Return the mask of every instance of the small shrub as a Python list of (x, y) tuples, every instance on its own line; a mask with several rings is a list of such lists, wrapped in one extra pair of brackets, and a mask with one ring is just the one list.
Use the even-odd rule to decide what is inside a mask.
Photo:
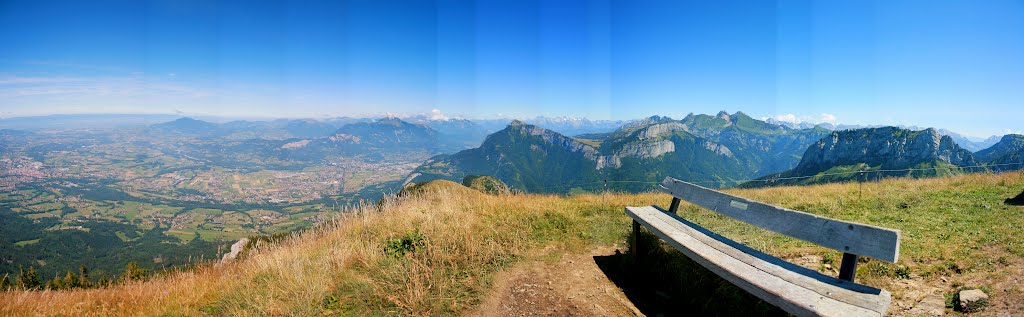
[(835, 255), (832, 253), (825, 253), (822, 258), (821, 263), (824, 264), (834, 265), (835, 263)]
[(888, 265), (878, 262), (871, 262), (866, 268), (870, 274), (874, 276), (887, 277), (893, 277), (893, 270)]
[(1008, 259), (1004, 256), (999, 256), (996, 261), (999, 265), (1008, 266), (1010, 265), (1010, 263)]
[(385, 244), (385, 253), (392, 256), (399, 257), (404, 256), (409, 253), (414, 253), (422, 251), (426, 247), (425, 237), (417, 230), (407, 233), (401, 237), (388, 240)]
[(911, 279), (910, 274), (911, 270), (909, 266), (903, 265), (898, 265), (895, 270), (894, 272), (897, 278), (904, 279)]
[(956, 261), (950, 260), (948, 260), (944, 263), (946, 264), (946, 268), (951, 272), (958, 274), (962, 274), (963, 272), (963, 268), (961, 264)]
[(353, 315), (350, 308), (347, 304), (340, 300), (336, 294), (329, 294), (322, 300), (321, 307), (321, 312), (323, 316), (351, 316)]

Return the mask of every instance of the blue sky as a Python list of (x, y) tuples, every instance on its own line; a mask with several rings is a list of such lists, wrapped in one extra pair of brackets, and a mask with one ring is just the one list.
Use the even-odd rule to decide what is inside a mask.
[(741, 110), (753, 116), (868, 124), (899, 124), (942, 127), (978, 136), (1024, 131), (1024, 1), (573, 1), (473, 1), (381, 0), (359, 1), (90, 1), (0, 0), (0, 117), (68, 113), (169, 113), (254, 117), (314, 117), (392, 113), (425, 113), (437, 108), (448, 116), (481, 117), (537, 115), (625, 119), (649, 116)]

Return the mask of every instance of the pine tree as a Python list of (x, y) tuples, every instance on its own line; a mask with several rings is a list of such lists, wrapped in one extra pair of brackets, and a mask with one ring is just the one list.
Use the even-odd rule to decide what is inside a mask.
[(18, 281), (17, 284), (18, 288), (26, 290), (34, 290), (39, 288), (42, 284), (40, 281), (36, 271), (32, 265), (28, 270), (24, 270), (23, 266), (19, 265)]
[(112, 282), (108, 277), (106, 274), (101, 274), (98, 280), (97, 285), (99, 287), (105, 287), (109, 286), (113, 283)]
[(60, 290), (64, 288), (62, 280), (56, 275), (55, 274), (54, 278), (49, 280), (46, 284), (45, 289), (54, 290)]
[(63, 289), (70, 289), (78, 287), (78, 279), (75, 275), (75, 274), (69, 271), (68, 271), (64, 278), (63, 277), (62, 283)]
[(123, 279), (126, 281), (140, 280), (144, 278), (146, 273), (144, 269), (140, 268), (136, 262), (129, 262), (126, 266), (125, 273), (124, 271)]
[(80, 265), (78, 286), (84, 288), (88, 288), (92, 286), (91, 283), (90, 278), (89, 280), (88, 270), (85, 265)]

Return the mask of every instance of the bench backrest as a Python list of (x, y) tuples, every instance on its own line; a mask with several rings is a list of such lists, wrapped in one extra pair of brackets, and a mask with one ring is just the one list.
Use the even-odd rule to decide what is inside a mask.
[(888, 229), (862, 224), (837, 220), (766, 204), (731, 195), (668, 177), (661, 184), (660, 189), (675, 197), (701, 207), (762, 228), (829, 248), (852, 254), (866, 256), (893, 263), (898, 260), (901, 235), (899, 230)]

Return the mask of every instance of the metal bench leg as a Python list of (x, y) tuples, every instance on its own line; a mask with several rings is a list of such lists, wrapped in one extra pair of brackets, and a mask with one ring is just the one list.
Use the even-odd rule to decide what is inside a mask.
[(843, 255), (838, 278), (845, 281), (854, 282), (856, 272), (856, 268), (858, 260), (858, 255), (848, 253), (844, 253)]
[(630, 247), (634, 260), (635, 261), (639, 260), (640, 254), (640, 250), (638, 249), (639, 243), (638, 243), (640, 228), (639, 222), (634, 219), (632, 222), (632, 238)]
[(679, 198), (673, 197), (673, 198), (670, 205), (669, 212), (669, 213), (674, 214), (678, 211), (679, 205), (681, 200)]

